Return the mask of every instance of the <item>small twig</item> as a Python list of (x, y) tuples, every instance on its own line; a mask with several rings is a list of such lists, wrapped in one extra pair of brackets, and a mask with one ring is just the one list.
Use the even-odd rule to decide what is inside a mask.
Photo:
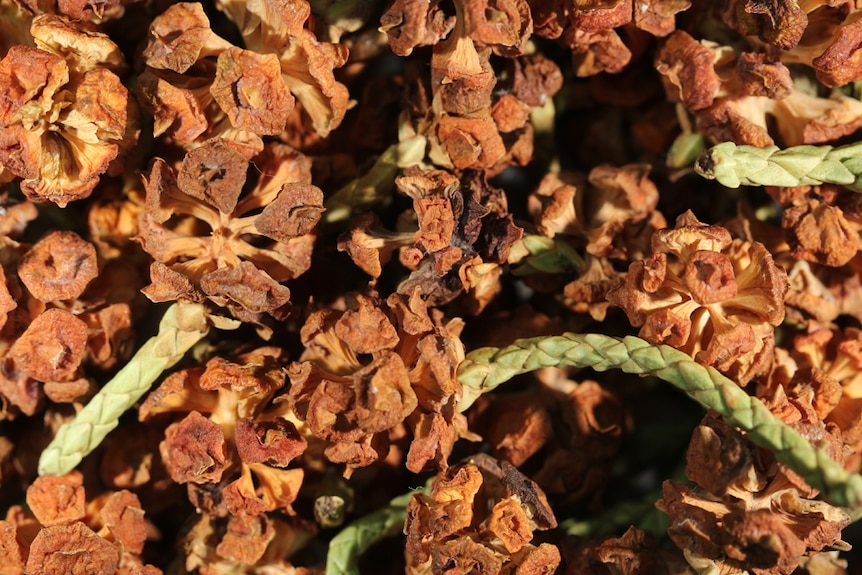
[(167, 369), (177, 363), (190, 348), (207, 334), (210, 325), (203, 304), (183, 303), (174, 303), (166, 312), (159, 324), (159, 332), (145, 343), (121, 370), (103, 387), (77, 415), (75, 419), (63, 425), (53, 440), (41, 454), (38, 467), (39, 475), (62, 475), (72, 470), (82, 459), (96, 448), (111, 430), (117, 427), (120, 416), (148, 391), (155, 380)]
[(585, 519), (568, 519), (562, 522), (560, 526), (566, 534), (587, 537), (601, 537), (613, 534), (620, 534), (631, 526), (647, 531), (657, 536), (661, 536), (666, 532), (669, 522), (666, 515), (655, 507), (655, 503), (663, 497), (660, 490), (643, 496), (639, 499), (624, 501), (606, 510), (598, 516)]
[(390, 146), (379, 156), (368, 172), (353, 180), (337, 191), (325, 201), (326, 211), (322, 220), (327, 224), (335, 224), (349, 219), (352, 215), (369, 210), (381, 201), (389, 197), (395, 185), (393, 181), (401, 168), (420, 162), (425, 153), (426, 139), (422, 136), (416, 135)]
[(399, 496), (391, 500), (388, 505), (369, 514), (353, 522), (337, 534), (330, 542), (326, 563), (326, 575), (359, 575), (358, 562), (361, 555), (376, 543), (384, 539), (395, 536), (402, 532), (406, 518), (406, 508), (414, 492), (410, 492)]
[(717, 411), (728, 423), (745, 431), (754, 444), (772, 450), (776, 458), (804, 478), (808, 484), (821, 491), (825, 500), (837, 506), (856, 508), (862, 507), (862, 476), (850, 473), (823, 451), (814, 447), (803, 437), (779, 419), (758, 399), (749, 395), (734, 382), (711, 367), (702, 366), (685, 353), (665, 345), (653, 345), (637, 337), (616, 338), (599, 334), (568, 334), (517, 340), (514, 344), (503, 348), (482, 348), (471, 352), (460, 366), (458, 376), (464, 388), (464, 395), (457, 409), (464, 411), (482, 394), (488, 392), (516, 375), (545, 367), (591, 367), (599, 372), (618, 367), (627, 373), (650, 374), (669, 382), (705, 407)]

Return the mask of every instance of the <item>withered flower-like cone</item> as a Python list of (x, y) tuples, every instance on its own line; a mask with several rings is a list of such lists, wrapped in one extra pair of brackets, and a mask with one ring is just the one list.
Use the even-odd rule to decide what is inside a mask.
[(325, 454), (333, 462), (347, 464), (347, 470), (367, 466), (388, 453), (390, 431), (404, 424), (414, 432), (406, 464), (411, 471), (420, 472), (429, 465), (444, 469), (455, 441), (466, 432), (466, 419), (454, 409), (462, 390), (454, 372), (465, 354), (459, 336), (462, 325), (461, 320), (447, 320), (438, 312), (428, 310), (417, 289), (410, 298), (394, 293), (383, 303), (363, 296), (356, 296), (356, 308), (345, 311), (325, 310), (311, 313), (301, 331), (305, 351), (301, 359), (290, 366), (288, 374), (291, 381), (289, 397), (294, 410), (316, 436), (329, 442)]
[(699, 134), (718, 140), (758, 146), (768, 146), (778, 141), (787, 146), (828, 142), (845, 136), (857, 130), (862, 122), (862, 107), (858, 100), (835, 93), (826, 98), (796, 87), (789, 69), (774, 55), (750, 52), (738, 53), (734, 48), (709, 42), (699, 42), (685, 31), (677, 30), (664, 41), (655, 56), (655, 68), (661, 75), (669, 99), (681, 102), (697, 116)]
[(557, 234), (571, 235), (587, 242), (586, 252), (595, 256), (628, 259), (642, 257), (648, 246), (649, 235), (656, 230), (667, 226), (664, 217), (656, 208), (659, 196), (658, 190), (648, 175), (650, 166), (644, 164), (631, 164), (620, 167), (603, 165), (593, 168), (585, 179), (582, 174), (571, 172), (546, 174), (527, 202), (539, 232), (548, 237), (553, 237)]
[[(408, 89), (415, 90), (413, 113), (406, 119), (409, 130), (427, 137), (429, 142), (428, 157), (435, 165), (456, 170), (483, 169), (495, 175), (511, 164), (525, 165), (533, 154), (533, 128), (529, 120), (531, 109), (543, 105), (561, 87), (561, 73), (552, 61), (540, 55), (524, 56), (533, 25), (530, 8), (525, 0), (511, 0), (495, 4), (494, 12), (488, 12), (485, 4), (472, 0), (454, 2), (455, 16), (449, 18), (436, 2), (412, 6), (402, 2), (393, 3), (381, 18), (381, 30), (387, 33), (392, 50), (405, 56), (418, 46), (432, 44), (430, 95), (425, 87), (424, 69), (414, 68), (407, 74)], [(491, 65), (491, 55), (507, 57), (505, 70), (497, 73)]]
[[(705, 561), (721, 571), (749, 570), (759, 574), (788, 574), (794, 571), (803, 555), (811, 555), (829, 547), (847, 548), (840, 538), (841, 531), (851, 519), (840, 509), (813, 498), (817, 494), (794, 474), (775, 462), (770, 455), (757, 450), (739, 432), (713, 416), (707, 415), (692, 437), (687, 456), (687, 476), (701, 487), (689, 488), (672, 481), (665, 481), (663, 498), (657, 505), (669, 514), (671, 523), (668, 533), (672, 541), (685, 552), (690, 563)], [(776, 405), (782, 418), (814, 441), (818, 441), (834, 456), (840, 456), (840, 440), (822, 422), (818, 423), (812, 409), (796, 399), (790, 404), (785, 396), (783, 407)]]
[(650, 342), (667, 344), (691, 354), (698, 362), (712, 366), (744, 385), (754, 377), (767, 372), (771, 364), (775, 328), (784, 318), (784, 295), (788, 288), (787, 275), (774, 262), (768, 250), (761, 243), (733, 240), (726, 228), (704, 225), (689, 211), (678, 218), (675, 228), (656, 231), (653, 236), (653, 256), (631, 264), (623, 282), (608, 293), (608, 300), (623, 308), (633, 326), (641, 328), (639, 335)]
[(442, 575), (450, 573), (453, 565), (460, 572), (480, 572), (484, 574), (519, 573), (534, 575), (554, 572), (561, 560), (559, 549), (550, 543), (533, 544), (535, 532), (555, 528), (556, 520), (541, 489), (509, 463), (481, 453), (438, 475), (432, 484), (429, 495), (414, 494), (407, 508), (407, 520), (405, 524), (407, 572), (412, 575)]
[(255, 160), (261, 174), (254, 189), (243, 195), (248, 168), (247, 159), (222, 140), (213, 140), (187, 153), (177, 175), (162, 159), (156, 159), (145, 178), (146, 206), (140, 222), (140, 237), (143, 247), (156, 260), (151, 269), (152, 284), (143, 291), (152, 301), (167, 301), (182, 298), (198, 301), (209, 300), (228, 309), (238, 319), (260, 323), (265, 315), (282, 319), (289, 308), (290, 290), (280, 283), (302, 274), (309, 267), (315, 225), (323, 211), (321, 190), (311, 184), (310, 166), (305, 157), (287, 146), (275, 144)]
[(122, 168), (122, 158), (136, 144), (138, 129), (138, 112), (134, 101), (118, 76), (125, 68), (119, 48), (106, 36), (63, 17), (45, 14), (34, 18), (31, 28), (36, 47), (14, 45), (0, 62), (0, 90), (5, 96), (0, 104), (0, 165), (19, 178), (22, 191), (33, 200), (54, 202), (61, 207), (72, 201), (87, 197), (105, 173), (118, 173)]
[(857, 472), (862, 462), (862, 400), (859, 395), (862, 388), (862, 332), (855, 328), (838, 329), (834, 327), (822, 328), (795, 337), (789, 352), (782, 349), (769, 382), (760, 390), (762, 395), (776, 394), (775, 385), (782, 385), (787, 395), (805, 395), (819, 419), (838, 428), (846, 451), (844, 461), (845, 467)]
[(523, 234), (523, 230), (514, 224), (504, 192), (490, 186), (481, 172), (467, 172), (460, 177), (443, 170), (427, 170), (411, 167), (395, 180), (400, 191), (413, 199), (414, 211), (405, 213), (405, 220), (415, 226), (412, 235), (406, 230), (396, 235), (374, 226), (374, 218), (367, 216), (356, 219), (353, 230), (339, 239), (339, 250), (348, 252), (359, 266), (376, 277), (382, 272), (381, 264), (388, 260), (394, 250), (401, 247), (400, 261), (414, 272), (397, 287), (400, 294), (411, 296), (417, 287), (429, 305), (439, 305), (451, 301), (463, 292), (468, 292), (466, 307), (470, 313), (479, 313), (499, 291), (502, 264), (507, 261), (510, 248)]
[(32, 415), (40, 408), (45, 397), (59, 403), (73, 402), (93, 391), (94, 384), (88, 372), (106, 370), (127, 356), (132, 335), (132, 315), (130, 303), (136, 294), (123, 291), (123, 281), (112, 282), (116, 291), (109, 295), (104, 294), (104, 278), (99, 277), (99, 263), (94, 246), (73, 232), (55, 231), (47, 234), (31, 247), (9, 243), (0, 250), (4, 255), (1, 292), (10, 298), (2, 307), (2, 344), (0, 352), (4, 368), (0, 372), (0, 396), (25, 414)]
[(340, 124), (347, 109), (348, 95), (346, 87), (335, 79), (333, 71), (346, 62), (347, 52), (343, 46), (318, 41), (305, 24), (310, 16), (310, 6), (305, 0), (297, 0), (283, 4), (266, 0), (259, 2), (238, 0), (216, 3), (235, 23), (244, 42), (244, 48), (237, 47), (213, 32), (208, 18), (199, 3), (176, 3), (156, 18), (150, 28), (150, 38), (144, 53), (149, 68), (142, 74), (139, 84), (144, 101), (156, 118), (155, 135), (164, 133), (185, 147), (194, 147), (209, 138), (220, 137), (232, 141), (248, 158), (262, 150), (262, 135), (278, 135), (287, 130), (296, 98), (310, 117), (316, 133), (323, 137)]
[(192, 148), (211, 138), (219, 137), (232, 142), (232, 146), (249, 158), (263, 150), (262, 135), (277, 135), (284, 130), (294, 106), (294, 100), (283, 80), (277, 58), (271, 54), (261, 54), (235, 47), (212, 31), (207, 17), (200, 3), (176, 3), (158, 16), (150, 26), (150, 38), (143, 53), (148, 67), (139, 78), (138, 87), (144, 105), (155, 117), (154, 136), (164, 135), (185, 148)]
[[(566, 379), (555, 384), (566, 393), (554, 411), (556, 432), (543, 453), (541, 467), (532, 477), (548, 494), (567, 502), (593, 504), (599, 501), (611, 476), (613, 463), (621, 447), (628, 423), (628, 412), (617, 396), (594, 381), (587, 380), (576, 384)], [(552, 372), (544, 377), (561, 377)]]
[(288, 559), (308, 544), (318, 534), (314, 524), (296, 517), (272, 517), (265, 515), (241, 517), (218, 517), (205, 511), (191, 520), (189, 529), (182, 542), (186, 554), (185, 565), (188, 570), (203, 575), (219, 575), (237, 572), (259, 575), (274, 573), (286, 573), (298, 575), (322, 575), (322, 570), (292, 566)]
[(318, 135), (324, 137), (340, 124), (347, 109), (349, 96), (347, 88), (334, 78), (334, 70), (344, 65), (347, 59), (347, 49), (342, 45), (319, 41), (309, 29), (307, 22), (311, 16), (311, 5), (305, 0), (291, 0), (287, 2), (234, 0), (218, 0), (217, 5), (238, 27), (248, 50), (261, 54), (271, 54), (277, 57), (284, 82), (309, 116)]
[(303, 425), (292, 413), (287, 403), (271, 404), (274, 394), (285, 384), (282, 351), (266, 346), (241, 355), (234, 362), (218, 357), (209, 360), (204, 368), (191, 368), (174, 373), (149, 395), (139, 410), (139, 419), (148, 422), (161, 415), (184, 414), (182, 418), (167, 427), (160, 449), (162, 458), (173, 480), (188, 486), (190, 500), (198, 508), (220, 516), (258, 517), (275, 509), (293, 514), (291, 506), (297, 495), (305, 473), (299, 468), (288, 468), (291, 462), (305, 451), (307, 443), (295, 424)]

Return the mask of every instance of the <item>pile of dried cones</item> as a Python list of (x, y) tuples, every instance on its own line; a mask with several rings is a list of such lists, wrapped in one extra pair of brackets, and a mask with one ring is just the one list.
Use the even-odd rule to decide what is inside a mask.
[[(0, 574), (409, 575), (691, 574), (838, 575), (862, 572), (852, 547), (862, 493), (838, 500), (817, 481), (861, 472), (862, 455), (862, 145), (862, 110), (862, 5), (846, 0), (206, 0), (0, 0)], [(566, 332), (640, 337), (649, 349), (670, 346), (750, 396), (786, 432), (801, 436), (820, 460), (769, 449), (743, 415), (705, 409), (656, 378), (625, 375), (609, 360), (595, 372), (547, 351), (494, 391), (468, 383), (461, 371), (477, 349)]]

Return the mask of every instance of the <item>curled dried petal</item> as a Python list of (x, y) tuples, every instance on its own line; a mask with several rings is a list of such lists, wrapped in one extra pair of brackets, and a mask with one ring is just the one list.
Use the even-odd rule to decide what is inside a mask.
[(288, 183), (283, 185), (275, 200), (268, 204), (254, 222), (255, 227), (260, 233), (277, 241), (286, 243), (291, 239), (306, 235), (311, 232), (325, 210), (323, 206), (323, 193), (318, 187), (303, 183)]
[(100, 511), (101, 521), (111, 534), (112, 538), (123, 546), (126, 551), (135, 554), (141, 554), (147, 537), (148, 526), (144, 518), (144, 513), (138, 496), (127, 490), (110, 493)]
[(813, 200), (806, 205), (792, 206), (785, 210), (782, 225), (790, 232), (788, 242), (791, 246), (794, 257), (835, 267), (843, 266), (853, 258), (862, 246), (858, 231), (848, 220), (841, 208)]
[(370, 353), (393, 348), (397, 345), (399, 338), (396, 328), (381, 308), (370, 298), (363, 296), (357, 296), (357, 310), (347, 310), (336, 322), (334, 327), (335, 333), (344, 343), (357, 353)]
[(290, 290), (277, 282), (251, 262), (243, 261), (235, 267), (219, 269), (206, 274), (201, 278), (200, 285), (203, 292), (219, 305), (228, 306), (238, 315), (248, 312), (260, 314), (265, 313), (275, 316), (280, 315), (280, 311), (290, 304)]
[(636, 26), (640, 29), (660, 37), (666, 36), (675, 30), (675, 14), (687, 10), (692, 3), (688, 0), (638, 0), (635, 4), (633, 19)]
[(24, 573), (27, 555), (27, 548), (19, 541), (18, 532), (18, 526), (13, 522), (6, 520), (0, 520), (0, 557), (3, 557), (3, 565), (0, 569), (0, 573), (4, 575), (19, 575)]
[(53, 476), (37, 477), (28, 489), (26, 496), (28, 506), (41, 524), (47, 526), (68, 524), (80, 520), (84, 517), (86, 500), (83, 484), (83, 476), (77, 472), (73, 472), (64, 476)]
[(149, 30), (150, 38), (143, 54), (148, 65), (155, 68), (172, 70), (183, 74), (199, 59), (230, 47), (229, 43), (216, 36), (210, 28), (210, 23), (203, 10), (203, 5), (197, 2), (182, 2), (171, 5), (164, 13), (154, 19)]
[(165, 432), (165, 439), (160, 445), (160, 451), (173, 480), (178, 483), (192, 482), (197, 483), (217, 483), (222, 477), (228, 462), (224, 432), (221, 426), (209, 420), (196, 411), (192, 411), (186, 418), (168, 427)]
[(732, 262), (726, 255), (706, 250), (700, 250), (692, 254), (682, 279), (695, 300), (702, 305), (707, 305), (735, 297), (738, 289)]
[(228, 513), (235, 516), (259, 516), (274, 509), (257, 495), (251, 471), (247, 465), (242, 465), (240, 477), (227, 485), (221, 490), (221, 497)]
[(33, 296), (44, 302), (73, 299), (81, 295), (86, 287), (98, 274), (98, 270), (95, 247), (72, 231), (53, 231), (42, 238), (24, 255), (19, 263), (18, 272), (21, 280)]
[(17, 367), (34, 379), (41, 381), (65, 381), (74, 376), (84, 357), (89, 329), (85, 323), (65, 310), (51, 308), (36, 317), (21, 336), (15, 342), (9, 350), (9, 355), (16, 363)]
[(753, 96), (764, 96), (774, 100), (780, 100), (790, 95), (793, 90), (793, 82), (788, 68), (781, 63), (768, 59), (767, 54), (744, 52), (740, 56), (737, 62), (737, 70), (742, 81), (746, 94)]
[(742, 488), (752, 492), (759, 491), (765, 484), (765, 477), (756, 469), (751, 446), (738, 431), (714, 417), (705, 416), (693, 435), (687, 452), (686, 467), (686, 477), (712, 493), (721, 496), (729, 490)]
[(436, 44), (448, 35), (452, 28), (455, 20), (454, 16), (447, 16), (438, 4), (427, 2), (416, 2), (412, 0), (394, 0), (380, 18), (381, 25), (379, 30), (387, 35), (389, 45), (393, 52), (400, 56), (409, 56), (416, 47)]
[[(152, 70), (147, 69), (138, 78), (137, 88), (143, 105), (154, 118), (153, 135), (158, 136), (165, 134), (180, 145), (189, 145), (194, 142), (209, 129), (206, 107), (193, 89), (174, 85), (154, 74)], [(194, 79), (188, 84), (195, 84)]]
[(81, 522), (76, 522), (67, 526), (49, 526), (40, 531), (31, 545), (25, 572), (46, 575), (65, 575), (108, 574), (115, 573), (119, 564), (120, 552), (117, 546), (102, 538)]
[(432, 572), (441, 573), (451, 572), (460, 573), (467, 573), (476, 572), (485, 575), (496, 575), (500, 573), (503, 565), (502, 559), (490, 549), (465, 536), (437, 545), (432, 546), (431, 555), (431, 566)]
[(280, 510), (293, 514), (291, 505), (296, 499), (303, 484), (304, 472), (302, 468), (292, 469), (280, 469), (271, 467), (262, 463), (257, 463), (248, 465), (257, 480), (262, 498), (269, 509)]
[(186, 154), (176, 180), (179, 187), (183, 192), (216, 208), (223, 214), (229, 214), (233, 212), (246, 179), (248, 164), (246, 158), (229, 146), (223, 140), (217, 139), (190, 151)]
[(524, 462), (541, 449), (553, 437), (551, 414), (543, 408), (541, 398), (531, 395), (529, 396), (517, 396), (496, 401), (492, 407), (492, 422), (485, 438), (494, 448), (494, 455), (517, 466), (521, 466)]
[(291, 422), (279, 417), (272, 421), (257, 421), (251, 418), (243, 418), (236, 422), (235, 438), (237, 450), (240, 457), (245, 463), (264, 463), (277, 467), (285, 467), (294, 459), (303, 453), (307, 446), (307, 442), (298, 432), (295, 425)]
[(526, 0), (492, 0), (488, 2), (473, 2), (467, 1), (456, 3), (463, 11), (458, 16), (464, 20), (464, 26), (473, 40), (483, 45), (493, 47), (496, 53), (508, 57), (512, 57), (522, 54), (533, 31), (533, 23), (529, 7)]
[(573, 63), (578, 77), (585, 77), (604, 72), (613, 74), (621, 71), (630, 61), (632, 57), (632, 53), (615, 30), (607, 30), (591, 33), (576, 28), (570, 43), (573, 49)]
[(512, 499), (505, 499), (495, 504), (488, 521), (488, 530), (496, 537), (501, 540), (508, 553), (515, 553), (531, 540), (533, 536), (529, 518), (521, 504)]
[(712, 104), (721, 82), (713, 67), (714, 55), (707, 47), (698, 42), (685, 31), (679, 30), (669, 35), (656, 55), (656, 69), (661, 74), (670, 94), (685, 104), (688, 109), (695, 110), (706, 108)]
[(228, 520), (226, 533), (216, 548), (216, 552), (222, 557), (229, 559), (241, 564), (253, 565), (259, 561), (263, 556), (269, 543), (276, 537), (276, 531), (271, 521), (266, 515), (256, 515), (250, 516), (242, 515), (238, 517), (232, 517)]
[(423, 197), (413, 200), (419, 224), (419, 240), (427, 251), (432, 252), (442, 250), (450, 245), (455, 227), (455, 222), (449, 198), (431, 197)]
[(452, 163), (457, 169), (480, 168), (487, 168), (492, 166), (504, 156), (506, 152), (504, 143), (490, 114), (484, 116), (474, 117), (462, 117), (446, 115), (440, 118), (437, 135)]
[(62, 58), (45, 51), (20, 45), (16, 45), (10, 48), (0, 63), (0, 88), (5, 95), (0, 104), (0, 125), (7, 126), (22, 120), (28, 127), (39, 119), (31, 114), (50, 112), (55, 95), (69, 80), (68, 66)]
[(838, 27), (833, 34), (832, 41), (826, 49), (812, 61), (818, 80), (828, 87), (838, 87), (858, 80), (862, 75), (862, 21), (856, 11), (848, 20)]
[(30, 29), (35, 45), (39, 48), (58, 55), (66, 59), (73, 71), (81, 73), (102, 67), (116, 74), (122, 74), (126, 69), (124, 58), (118, 46), (104, 33), (93, 27), (83, 26), (72, 19), (64, 16), (52, 14), (40, 14), (33, 19)]
[(410, 383), (407, 370), (400, 356), (392, 352), (387, 352), (353, 375), (356, 397), (356, 415), (360, 429), (367, 433), (373, 433), (389, 429), (402, 422), (417, 406), (417, 397)]
[(210, 88), (212, 96), (226, 114), (235, 128), (251, 131), (263, 135), (277, 135), (285, 129), (289, 116), (293, 111), (294, 99), (281, 77), (281, 69), (278, 58), (273, 54), (260, 54), (238, 48), (231, 48), (222, 52), (219, 56), (214, 80)]

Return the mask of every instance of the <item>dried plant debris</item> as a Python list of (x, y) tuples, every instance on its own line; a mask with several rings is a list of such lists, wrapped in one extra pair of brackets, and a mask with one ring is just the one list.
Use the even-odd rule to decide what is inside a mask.
[(486, 0), (218, 0), (147, 2), (136, 0), (0, 0), (0, 574), (62, 573), (216, 575), (500, 574), (849, 574), (860, 570), (854, 522), (862, 510), (862, 7), (847, 0)]

